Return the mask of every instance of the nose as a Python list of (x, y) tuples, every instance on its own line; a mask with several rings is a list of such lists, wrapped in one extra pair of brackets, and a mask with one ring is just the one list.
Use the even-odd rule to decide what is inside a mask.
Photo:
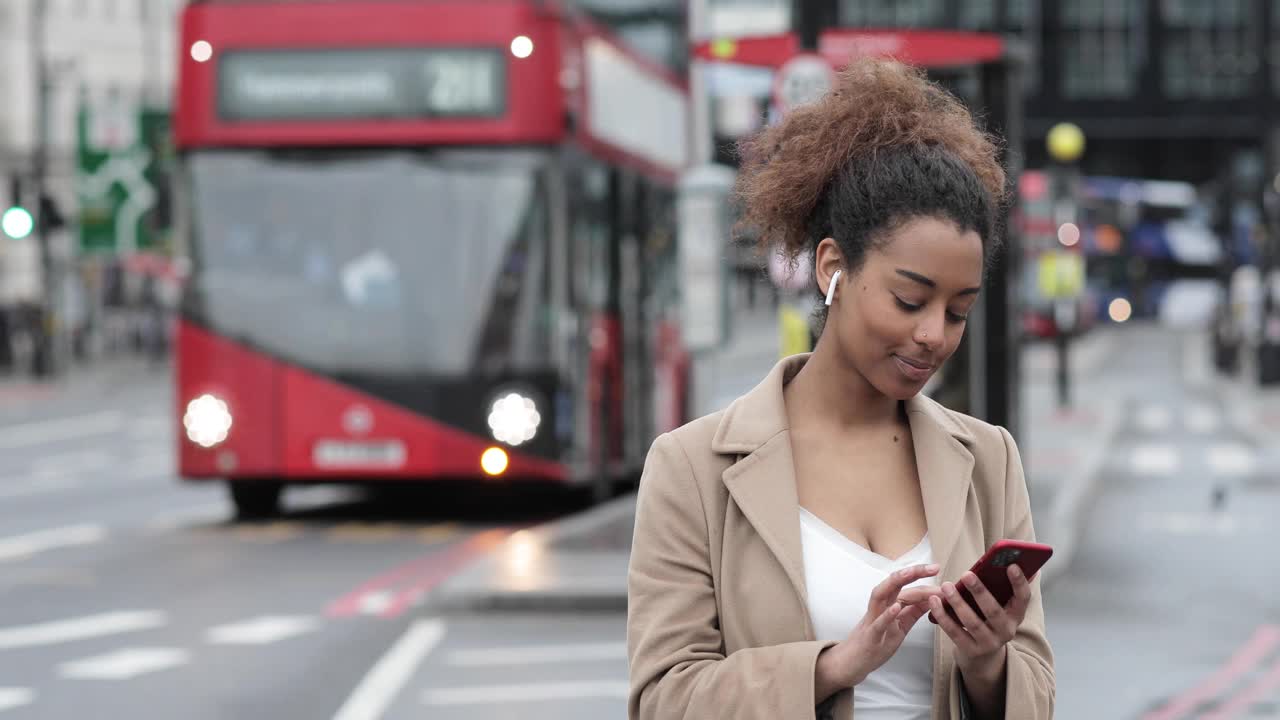
[(945, 310), (938, 312), (929, 312), (916, 327), (913, 334), (913, 340), (931, 353), (937, 351), (944, 341), (945, 321)]

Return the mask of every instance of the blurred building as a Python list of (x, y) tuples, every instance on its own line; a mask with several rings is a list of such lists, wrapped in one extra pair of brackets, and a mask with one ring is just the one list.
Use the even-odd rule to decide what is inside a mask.
[[(1081, 126), (1089, 140), (1082, 166), (1086, 173), (1205, 181), (1220, 175), (1239, 151), (1260, 151), (1280, 93), (1280, 0), (857, 0), (808, 0), (828, 7), (838, 26), (876, 28), (942, 28), (1009, 33), (1022, 37), (1031, 51), (1025, 79), (1027, 120), (1025, 149), (1029, 167), (1046, 163), (1043, 136), (1054, 123), (1067, 119)], [(776, 32), (789, 27), (792, 0), (705, 0), (710, 17), (708, 35)]]
[[(17, 176), (29, 181), (33, 173), (41, 95), (38, 68), (42, 58), (45, 69), (47, 188), (65, 217), (74, 217), (76, 210), (75, 178), (78, 116), (82, 107), (94, 111), (96, 127), (112, 126), (127, 134), (136, 127), (131, 121), (141, 106), (167, 107), (174, 75), (176, 19), (184, 0), (2, 0), (0, 8), (0, 142), (0, 203), (10, 203), (10, 179)], [(5, 240), (0, 246), (0, 309), (17, 302), (34, 302), (41, 291), (38, 250), (33, 237), (22, 241)], [(74, 234), (66, 229), (51, 236), (55, 255), (70, 258)]]

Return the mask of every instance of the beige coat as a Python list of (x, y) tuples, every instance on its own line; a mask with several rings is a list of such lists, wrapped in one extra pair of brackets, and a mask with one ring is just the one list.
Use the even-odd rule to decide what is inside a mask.
[[(833, 643), (816, 642), (807, 606), (794, 467), (782, 386), (805, 364), (806, 355), (782, 360), (761, 384), (725, 409), (657, 438), (649, 454), (640, 485), (628, 585), (629, 718), (787, 720), (815, 717), (814, 672), (818, 651)], [(922, 395), (906, 402), (930, 536), (942, 579), (955, 581), (996, 539), (1034, 540), (1028, 494), (1017, 448), (1006, 430), (948, 410)], [(1045, 636), (1039, 579), (1033, 582), (1033, 602), (1008, 652), (1006, 718), (1021, 720), (1046, 720), (1052, 717), (1055, 687), (1051, 650)], [(949, 637), (935, 627), (933, 720), (949, 720), (970, 715)], [(841, 719), (851, 717), (852, 692), (838, 692), (817, 714)], [(857, 620), (866, 608), (849, 608)]]

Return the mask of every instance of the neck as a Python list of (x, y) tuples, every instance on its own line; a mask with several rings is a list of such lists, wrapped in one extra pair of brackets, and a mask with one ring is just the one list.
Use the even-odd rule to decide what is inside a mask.
[(845, 430), (878, 427), (898, 422), (900, 402), (880, 392), (846, 359), (839, 356), (834, 341), (827, 341), (824, 333), (808, 361), (787, 386), (785, 396), (792, 427), (814, 423)]

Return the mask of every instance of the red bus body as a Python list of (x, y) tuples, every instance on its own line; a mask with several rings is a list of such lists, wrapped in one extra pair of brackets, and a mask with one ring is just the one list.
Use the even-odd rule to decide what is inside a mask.
[[(485, 477), (480, 456), (497, 446), (509, 461), (501, 476), (576, 483), (609, 477), (638, 466), (648, 438), (683, 421), (688, 360), (674, 325), (674, 288), (662, 281), (673, 253), (674, 181), (686, 163), (685, 88), (672, 74), (633, 55), (593, 24), (553, 3), (513, 0), (325, 0), (321, 1), (213, 0), (188, 5), (182, 19), (175, 135), (183, 165), (177, 183), (180, 225), (192, 268), (179, 321), (176, 377), (180, 475), (191, 480), (226, 478), (238, 484)], [(496, 401), (515, 392), (520, 400), (500, 412)]]

